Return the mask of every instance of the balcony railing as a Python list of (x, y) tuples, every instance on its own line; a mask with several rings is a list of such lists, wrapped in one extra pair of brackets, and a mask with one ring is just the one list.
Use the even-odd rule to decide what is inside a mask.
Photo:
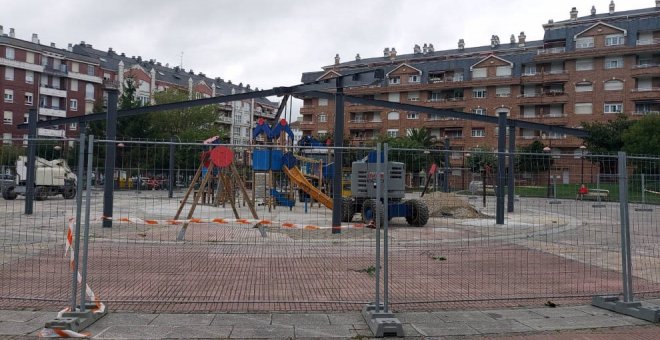
[(464, 78), (460, 77), (445, 77), (441, 78), (435, 77), (430, 77), (428, 81), (429, 83), (433, 83), (452, 82), (460, 82), (464, 81)]
[(303, 120), (302, 122), (301, 120), (301, 125), (310, 125), (314, 124), (314, 121), (307, 121)]
[(57, 67), (53, 65), (47, 64), (48, 65), (44, 65), (44, 72), (54, 74), (59, 74), (66, 75), (68, 72), (67, 65), (63, 64), (62, 64)]
[(448, 98), (431, 98), (426, 101), (428, 102), (449, 102), (464, 101), (464, 97), (450, 97)]
[(643, 64), (639, 64), (633, 65), (633, 68), (637, 69), (641, 69), (646, 68), (656, 67), (660, 66), (660, 64), (654, 63), (645, 63)]
[(634, 115), (660, 115), (660, 111), (635, 111), (631, 113)]
[(647, 92), (660, 91), (660, 87), (652, 87), (650, 88), (635, 88), (630, 91), (632, 92)]
[(553, 47), (555, 48), (541, 49), (537, 50), (537, 55), (549, 54), (562, 53), (566, 51), (566, 48), (564, 47)]
[(651, 45), (660, 44), (660, 38), (654, 38), (652, 39), (641, 39), (637, 40), (637, 44), (638, 46), (647, 45)]

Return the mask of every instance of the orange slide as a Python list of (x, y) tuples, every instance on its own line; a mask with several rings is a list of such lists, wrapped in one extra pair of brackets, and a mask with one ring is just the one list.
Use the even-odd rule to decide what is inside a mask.
[(319, 202), (325, 206), (329, 209), (333, 209), (333, 203), (332, 199), (316, 187), (311, 184), (305, 177), (298, 167), (294, 167), (291, 169), (283, 165), (283, 171), (286, 173), (290, 180), (306, 193), (310, 195), (313, 199)]

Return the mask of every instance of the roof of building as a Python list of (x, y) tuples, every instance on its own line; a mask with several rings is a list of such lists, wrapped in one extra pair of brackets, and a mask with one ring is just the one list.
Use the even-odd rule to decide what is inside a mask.
[(606, 12), (598, 14), (579, 17), (578, 16), (577, 20), (571, 19), (564, 20), (544, 25), (544, 27), (558, 26), (562, 26), (568, 24), (579, 23), (587, 21), (591, 21), (598, 20), (603, 21), (615, 19), (629, 19), (634, 16), (660, 14), (660, 8), (656, 7), (650, 7), (652, 8), (637, 9), (624, 11), (620, 11), (612, 13)]
[[(124, 68), (128, 69), (136, 65), (141, 66), (147, 73), (154, 69), (156, 73), (156, 80), (168, 83), (184, 88), (188, 88), (190, 78), (195, 85), (202, 81), (209, 86), (215, 86), (217, 95), (227, 95), (232, 94), (232, 90), (236, 93), (247, 92), (255, 90), (241, 84), (236, 85), (219, 77), (214, 79), (208, 77), (202, 73), (195, 74), (192, 70), (187, 71), (177, 66), (173, 67), (167, 67), (154, 60), (144, 60), (140, 57), (128, 57), (123, 54), (117, 54), (114, 50), (102, 51), (94, 48), (90, 45), (81, 43), (73, 46), (74, 51), (94, 58), (101, 63), (101, 67), (114, 71), (118, 70), (120, 61), (124, 63)], [(255, 98), (256, 103), (274, 108), (277, 107), (277, 103), (271, 101), (266, 98)]]
[(23, 40), (11, 37), (5, 34), (0, 36), (0, 44), (18, 47), (28, 50), (51, 53), (62, 55), (66, 59), (75, 60), (97, 65), (99, 64), (99, 60), (83, 55), (77, 53), (71, 52), (66, 49), (59, 48)]

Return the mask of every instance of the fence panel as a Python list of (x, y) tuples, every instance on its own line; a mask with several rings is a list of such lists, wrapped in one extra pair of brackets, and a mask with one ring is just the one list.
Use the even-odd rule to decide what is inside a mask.
[[(390, 281), (392, 304), (398, 310), (418, 310), (457, 307), (512, 306), (528, 304), (588, 302), (592, 295), (621, 293), (620, 235), (616, 156), (566, 155), (551, 152), (540, 154), (515, 154), (515, 195), (514, 212), (505, 213), (504, 225), (496, 225), (497, 153), (476, 150), (465, 152), (452, 150), (449, 165), (444, 167), (445, 151), (391, 149), (389, 160), (404, 162), (407, 170), (407, 199), (420, 199), (428, 205), (431, 217), (425, 227), (419, 228), (408, 226), (405, 219), (395, 218), (390, 223)], [(432, 191), (420, 198), (426, 179), (443, 184), (447, 177), (451, 193)], [(638, 279), (636, 287), (648, 291), (658, 291), (658, 280)], [(433, 163), (438, 164), (438, 172), (429, 177), (429, 171)], [(444, 188), (431, 182), (429, 189)], [(505, 172), (502, 183), (508, 183)], [(652, 221), (647, 226), (657, 227)]]
[[(68, 218), (75, 216), (76, 206), (75, 192), (68, 191), (66, 200), (62, 194), (65, 172), (69, 171), (75, 175), (77, 168), (79, 144), (77, 140), (49, 139), (34, 139), (37, 158), (37, 171), (33, 214), (25, 215), (26, 200), (24, 195), (26, 171), (21, 162), (17, 165), (18, 158), (26, 155), (27, 140), (15, 140), (0, 147), (0, 162), (2, 174), (0, 185), (3, 191), (3, 198), (0, 202), (1, 267), (0, 272), (0, 309), (36, 308), (59, 309), (67, 305), (70, 297), (71, 274), (68, 261), (64, 256)], [(51, 161), (61, 159), (68, 169)], [(47, 190), (52, 190), (51, 195), (47, 195)]]
[[(196, 181), (194, 176), (200, 168), (200, 153), (213, 147), (196, 144), (176, 144), (174, 196), (167, 198), (169, 144), (126, 141), (100, 141), (96, 146), (96, 164), (101, 168), (104, 163), (103, 154), (107, 143), (119, 144), (111, 228), (102, 228), (102, 195), (98, 186), (92, 201), (92, 216), (89, 264), (89, 283), (112, 308), (136, 310), (177, 311), (261, 311), (356, 310), (374, 297), (374, 231), (353, 223), (336, 235), (330, 231), (332, 210), (319, 203), (323, 198), (313, 194), (313, 201), (301, 202), (301, 188), (308, 185), (328, 194), (330, 176), (324, 168), (331, 162), (332, 149), (307, 150), (296, 157), (297, 165), (289, 164), (290, 171), (282, 171), (282, 155), (292, 150), (274, 146), (231, 146), (233, 166), (210, 170), (204, 168)], [(183, 205), (178, 219), (199, 219), (185, 226), (184, 221), (172, 222), (192, 184), (191, 194)], [(249, 197), (256, 197), (255, 219), (240, 186), (245, 186)], [(345, 152), (347, 161), (367, 151), (352, 149)], [(201, 198), (189, 216), (196, 192)], [(263, 232), (254, 226), (262, 219)], [(206, 174), (211, 174), (206, 184), (201, 186)], [(233, 213), (232, 198), (238, 217)]]

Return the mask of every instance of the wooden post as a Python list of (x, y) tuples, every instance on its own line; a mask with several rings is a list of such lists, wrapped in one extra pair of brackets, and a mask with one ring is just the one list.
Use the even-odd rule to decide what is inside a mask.
[(200, 165), (197, 170), (192, 180), (190, 185), (187, 190), (175, 215), (174, 220), (178, 219), (189, 196), (200, 176), (202, 172), (203, 166), (204, 168), (204, 163), (208, 157), (208, 155), (204, 157), (203, 158)]
[(234, 163), (230, 164), (230, 169), (235, 177), (237, 182), (238, 183), (244, 197), (244, 202), (247, 202), (249, 208), (253, 216), (253, 218), (258, 219), (258, 216), (255, 208), (254, 203), (250, 198), (245, 187), (245, 185), (238, 172), (235, 165)]

